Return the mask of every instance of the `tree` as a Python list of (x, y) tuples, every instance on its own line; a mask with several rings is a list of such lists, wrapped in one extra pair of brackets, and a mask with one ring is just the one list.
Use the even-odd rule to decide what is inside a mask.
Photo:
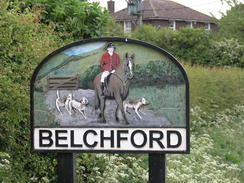
[(236, 2), (237, 1), (233, 0), (231, 1), (227, 1), (228, 3), (231, 7), (232, 8), (225, 13), (227, 14), (223, 14), (223, 17), (219, 20), (218, 24), (219, 28), (219, 32), (220, 36), (227, 38), (234, 38), (238, 40), (239, 40), (240, 43), (244, 44), (244, 4)]
[(27, 9), (31, 9), (35, 11), (38, 9), (40, 10), (40, 21), (45, 24), (54, 26), (55, 31), (59, 33), (62, 37), (64, 39), (70, 38), (75, 40), (85, 38), (89, 38), (94, 37), (101, 36), (104, 31), (107, 24), (109, 15), (107, 10), (103, 8), (96, 2), (92, 3), (82, 0), (25, 0), (27, 1), (12, 0), (13, 2), (9, 5), (9, 9), (16, 9), (16, 5), (20, 10), (18, 11), (23, 12)]

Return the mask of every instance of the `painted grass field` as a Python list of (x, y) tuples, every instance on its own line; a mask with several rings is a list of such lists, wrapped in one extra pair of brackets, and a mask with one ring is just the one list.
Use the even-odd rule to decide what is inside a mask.
[[(200, 66), (196, 66), (192, 67), (188, 65), (184, 64), (190, 80), (191, 118), (191, 154), (183, 155), (167, 155), (167, 182), (172, 183), (185, 183), (192, 182), (197, 183), (199, 182), (210, 183), (214, 182), (219, 183), (239, 183), (244, 182), (244, 129), (244, 70), (236, 68), (204, 68)], [(119, 183), (139, 183), (147, 182), (148, 159), (147, 155), (127, 155), (85, 154), (83, 155), (79, 154), (77, 160), (78, 183), (85, 182), (91, 183), (97, 180), (102, 183), (118, 182)], [(145, 88), (148, 97), (152, 100), (155, 93), (160, 92), (160, 88)], [(93, 163), (89, 162), (88, 170), (84, 170), (84, 165), (81, 160), (90, 159)], [(163, 101), (159, 99), (155, 106), (151, 106), (156, 108)], [(82, 173), (90, 171), (89, 178)], [(131, 91), (131, 97), (136, 92), (136, 88)]]

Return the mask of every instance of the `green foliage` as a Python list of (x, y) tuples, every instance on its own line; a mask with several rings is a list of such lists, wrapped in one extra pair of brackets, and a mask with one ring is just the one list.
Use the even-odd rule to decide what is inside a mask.
[(155, 42), (157, 38), (155, 37), (157, 30), (157, 28), (153, 26), (149, 25), (144, 25), (137, 27), (133, 33), (132, 37), (136, 38), (136, 39), (148, 42), (153, 42), (153, 43)]
[(101, 71), (101, 69), (99, 65), (94, 65), (87, 70), (82, 75), (80, 79), (81, 87), (84, 88), (93, 88), (93, 87), (92, 83), (96, 75), (100, 73)]
[(234, 39), (230, 39), (214, 40), (211, 32), (201, 29), (183, 28), (177, 31), (173, 31), (169, 29), (165, 28), (158, 28), (148, 25), (144, 25), (137, 28), (133, 34), (133, 38), (134, 38), (149, 42), (163, 48), (183, 60), (189, 61), (192, 65), (196, 64), (216, 66), (234, 66), (243, 67), (243, 44), (237, 43), (240, 42)]
[(169, 155), (168, 157), (167, 166), (168, 171), (167, 177), (170, 183), (176, 183), (180, 182), (184, 183), (191, 182), (203, 182), (230, 183), (228, 182), (237, 183), (241, 183), (236, 176), (238, 176), (240, 172), (240, 168), (235, 164), (224, 163), (221, 157), (212, 155), (210, 152), (214, 146), (214, 142), (212, 138), (207, 134), (203, 134), (199, 136), (191, 135), (191, 155)]
[(156, 27), (149, 25), (143, 25), (139, 27), (133, 32), (132, 37), (143, 41), (150, 42), (164, 49), (170, 51), (174, 51), (173, 46), (177, 32), (171, 30), (167, 28), (162, 28)]
[(40, 9), (40, 21), (45, 24), (54, 26), (55, 31), (59, 33), (63, 39), (79, 39), (95, 37), (101, 36), (105, 30), (109, 16), (108, 12), (103, 8), (99, 6), (98, 2), (90, 3), (85, 1), (75, 0), (36, 0), (34, 1), (30, 0), (24, 1), (26, 2), (20, 1), (15, 1), (15, 6), (19, 7), (24, 12), (27, 8), (36, 9)]
[(237, 39), (240, 43), (244, 44), (244, 12), (244, 4), (235, 2), (229, 2), (229, 6), (230, 4), (232, 6), (230, 10), (228, 10), (218, 22), (219, 32), (219, 37), (231, 38)]
[(133, 36), (134, 38), (150, 42), (169, 51), (178, 57), (182, 59), (191, 61), (192, 64), (209, 64), (211, 55), (209, 53), (210, 37), (211, 37), (209, 32), (202, 29), (183, 28), (178, 31), (173, 31), (169, 29), (165, 28), (158, 28), (148, 25), (144, 25), (135, 30)]
[(52, 29), (44, 25), (39, 24), (38, 17), (37, 15), (28, 11), (24, 13), (20, 13), (14, 10), (8, 11), (6, 2), (2, 1), (0, 3), (1, 12), (0, 21), (0, 61), (0, 98), (1, 96), (0, 105), (1, 112), (0, 115), (0, 151), (8, 152), (10, 157), (15, 157), (9, 159), (11, 167), (11, 171), (7, 175), (10, 182), (17, 182), (21, 183), (28, 182), (32, 183), (43, 182), (48, 179), (51, 182), (55, 181), (55, 165), (55, 161), (53, 156), (45, 156), (37, 154), (32, 154), (30, 151), (30, 138), (29, 94), (29, 88), (30, 78), (34, 69), (43, 57), (53, 50), (60, 46), (59, 40)]
[(0, 182), (9, 182), (9, 178), (10, 176), (8, 174), (9, 171), (11, 171), (10, 158), (9, 154), (2, 152), (0, 152)]
[(140, 86), (151, 85), (155, 85), (159, 84), (160, 85), (168, 83), (169, 84), (176, 84), (183, 83), (184, 79), (182, 75), (178, 70), (173, 64), (168, 64), (168, 62), (160, 61), (151, 61), (146, 64), (139, 64), (135, 66), (134, 77), (132, 81), (132, 85), (135, 86), (142, 85)]
[(244, 63), (242, 59), (244, 55), (244, 45), (240, 45), (238, 42), (238, 40), (232, 39), (224, 39), (221, 41), (215, 41), (212, 46), (212, 51), (214, 55), (215, 55), (213, 59), (215, 59), (215, 65), (228, 66), (228, 65), (230, 66), (235, 65), (240, 67), (244, 67)]
[(212, 56), (209, 51), (209, 47), (211, 44), (211, 37), (210, 32), (203, 29), (181, 28), (178, 32), (175, 43), (175, 48), (174, 50), (176, 55), (182, 59), (186, 60), (190, 60), (192, 64), (201, 64), (205, 65), (210, 63)]
[(101, 35), (104, 37), (125, 37), (125, 32), (124, 34), (123, 26), (119, 23), (116, 22), (113, 18), (110, 17), (109, 16), (108, 21), (103, 34)]
[(114, 155), (108, 154), (82, 154), (77, 157), (76, 165), (77, 169), (76, 170), (78, 178), (78, 183), (84, 183), (82, 182), (91, 183), (133, 183), (146, 183), (148, 178), (147, 174), (147, 170), (140, 167), (141, 159), (132, 156), (124, 155), (112, 154)]
[(145, 108), (149, 109), (159, 114), (169, 120), (171, 125), (179, 127), (180, 126), (185, 126), (185, 94), (184, 96), (185, 86), (183, 85), (179, 85), (169, 84), (165, 85), (161, 83), (160, 85), (156, 86), (141, 86), (137, 88), (130, 88), (130, 90), (128, 98), (130, 100), (135, 100), (141, 97), (145, 97), (148, 102), (149, 100), (149, 105), (145, 106)]
[[(171, 84), (176, 84), (183, 83), (184, 79), (182, 75), (178, 70), (173, 64), (168, 64), (168, 62), (160, 61), (151, 61), (146, 64), (139, 64), (135, 65), (134, 77), (132, 81), (131, 80), (131, 85), (132, 87), (149, 85), (161, 85), (166, 83)], [(93, 80), (97, 74), (101, 72), (100, 66), (99, 65), (95, 65), (91, 67), (86, 71), (82, 75), (80, 79), (81, 87), (84, 88), (93, 88), (92, 85)]]
[(185, 64), (185, 68), (189, 78), (190, 86), (191, 103), (193, 107), (197, 105), (202, 109), (209, 114), (214, 114), (219, 111), (229, 108), (232, 108), (236, 104), (244, 104), (244, 92), (243, 94), (244, 86), (244, 74), (243, 69), (233, 68), (228, 67), (222, 68), (204, 68), (200, 66), (191, 67), (191, 66)]
[[(244, 157), (243, 148), (244, 144), (243, 140), (244, 136), (243, 129), (244, 125), (243, 121), (244, 117), (244, 105), (235, 105), (230, 109), (226, 109), (218, 113), (210, 115), (204, 111), (198, 106), (191, 109), (192, 119), (192, 129), (193, 133), (198, 135), (204, 133), (209, 134), (214, 142), (209, 152), (213, 156), (217, 156), (222, 157), (222, 161), (229, 164), (236, 164), (240, 170), (238, 174), (229, 175), (232, 177), (238, 178), (242, 182), (244, 179), (243, 172), (244, 174), (244, 166), (243, 168), (244, 161)], [(228, 171), (231, 172), (231, 170)]]

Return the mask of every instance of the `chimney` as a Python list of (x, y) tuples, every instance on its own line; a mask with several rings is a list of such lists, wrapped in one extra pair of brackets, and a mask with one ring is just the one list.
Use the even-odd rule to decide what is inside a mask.
[(115, 2), (112, 0), (108, 1), (107, 2), (108, 10), (110, 14), (113, 13), (114, 13), (115, 9)]

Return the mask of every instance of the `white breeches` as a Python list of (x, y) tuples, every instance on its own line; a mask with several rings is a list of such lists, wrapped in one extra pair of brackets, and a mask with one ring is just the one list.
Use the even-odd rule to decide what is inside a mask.
[(104, 71), (101, 76), (101, 82), (104, 83), (105, 78), (111, 73), (108, 71)]

